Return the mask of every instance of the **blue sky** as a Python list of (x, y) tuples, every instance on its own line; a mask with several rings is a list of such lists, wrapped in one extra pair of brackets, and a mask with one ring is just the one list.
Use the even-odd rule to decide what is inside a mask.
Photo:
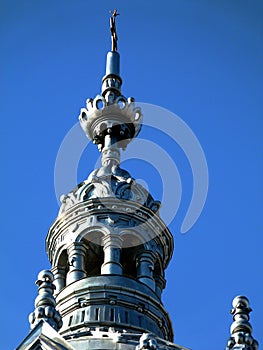
[[(170, 225), (175, 241), (174, 257), (166, 273), (167, 285), (163, 299), (172, 319), (175, 332), (175, 342), (196, 350), (223, 349), (229, 334), (231, 301), (236, 294), (245, 294), (250, 300), (253, 311), (251, 315), (255, 338), (263, 344), (262, 319), (263, 315), (262, 248), (262, 111), (263, 69), (262, 26), (263, 4), (258, 0), (200, 0), (128, 1), (10, 0), (1, 2), (1, 104), (2, 210), (2, 252), (1, 325), (0, 348), (12, 349), (20, 343), (29, 330), (27, 315), (32, 311), (37, 289), (34, 284), (39, 270), (50, 267), (45, 252), (45, 236), (58, 211), (54, 188), (54, 168), (57, 152), (64, 137), (77, 120), (80, 108), (85, 106), (85, 100), (100, 92), (101, 79), (104, 74), (105, 54), (110, 48), (108, 24), (108, 11), (116, 7), (121, 14), (118, 19), (119, 49), (121, 56), (121, 75), (123, 79), (123, 93), (127, 96), (134, 96), (137, 101), (159, 105), (179, 115), (195, 133), (205, 153), (209, 171), (209, 190), (206, 204), (198, 221), (186, 235), (178, 232), (188, 207), (193, 187), (190, 167), (180, 147), (163, 135), (143, 130), (140, 136), (150, 139), (168, 152), (176, 164), (182, 180), (182, 200), (176, 217)], [(136, 178), (144, 179), (156, 200), (162, 196), (158, 171), (144, 161), (128, 161), (123, 165)], [(89, 145), (80, 162), (78, 172), (79, 182), (91, 172), (99, 151)]]

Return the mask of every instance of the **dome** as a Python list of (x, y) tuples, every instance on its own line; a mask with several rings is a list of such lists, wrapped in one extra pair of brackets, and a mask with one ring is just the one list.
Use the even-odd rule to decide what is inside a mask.
[(155, 201), (149, 192), (141, 185), (137, 183), (135, 179), (132, 178), (128, 171), (121, 169), (118, 165), (109, 171), (105, 166), (94, 170), (85, 181), (82, 182), (67, 195), (62, 195), (60, 199), (62, 203), (59, 214), (63, 214), (64, 213), (78, 203), (93, 199), (113, 198), (123, 201), (133, 201), (151, 210), (156, 213), (159, 209), (161, 204), (159, 201)]

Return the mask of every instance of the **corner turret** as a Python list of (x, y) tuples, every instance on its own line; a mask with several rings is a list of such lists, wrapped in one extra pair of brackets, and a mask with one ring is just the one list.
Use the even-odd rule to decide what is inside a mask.
[(35, 301), (35, 310), (29, 316), (29, 321), (31, 325), (31, 329), (35, 327), (41, 320), (43, 320), (50, 324), (55, 330), (59, 330), (62, 326), (62, 319), (60, 315), (56, 309), (56, 302), (54, 296), (53, 297), (55, 287), (53, 283), (54, 278), (52, 272), (48, 270), (42, 270), (38, 275), (38, 280), (35, 282), (38, 286), (38, 295)]
[(238, 296), (234, 298), (232, 305), (233, 305), (233, 309), (230, 311), (233, 316), (233, 322), (230, 329), (231, 333), (231, 336), (227, 343), (226, 350), (258, 350), (258, 342), (253, 338), (252, 333), (252, 327), (249, 321), (249, 313), (253, 310), (249, 306), (249, 300), (244, 296)]

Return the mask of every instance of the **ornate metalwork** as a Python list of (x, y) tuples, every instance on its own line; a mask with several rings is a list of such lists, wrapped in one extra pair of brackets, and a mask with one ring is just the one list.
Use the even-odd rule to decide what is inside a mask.
[(157, 213), (161, 205), (160, 201), (155, 201), (149, 192), (133, 179), (127, 171), (111, 163), (93, 171), (85, 181), (67, 195), (61, 198), (62, 206), (61, 204), (60, 215), (77, 204), (92, 199), (115, 198), (121, 200), (120, 204), (124, 206), (126, 201), (129, 202), (133, 201), (147, 208), (151, 209), (154, 213)]
[(62, 326), (62, 319), (59, 313), (55, 308), (56, 307), (56, 303), (55, 299), (53, 295), (55, 287), (53, 283), (54, 277), (51, 271), (47, 270), (42, 270), (38, 275), (38, 280), (35, 282), (38, 286), (38, 295), (35, 301), (35, 310), (29, 316), (29, 321), (31, 325), (31, 328), (34, 328), (41, 320), (45, 320), (47, 322), (56, 330), (60, 329)]
[(249, 300), (244, 296), (238, 296), (232, 301), (233, 308), (231, 312), (234, 321), (230, 328), (231, 336), (227, 343), (226, 350), (236, 349), (253, 350), (258, 350), (258, 342), (253, 338), (252, 333), (252, 327), (249, 321), (249, 313), (253, 310), (249, 306)]

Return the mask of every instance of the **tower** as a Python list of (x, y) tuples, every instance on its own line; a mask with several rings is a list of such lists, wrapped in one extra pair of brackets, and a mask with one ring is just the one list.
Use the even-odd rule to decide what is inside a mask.
[(183, 349), (183, 347), (173, 344), (173, 331), (169, 317), (161, 302), (161, 294), (165, 285), (164, 272), (172, 255), (173, 245), (172, 235), (160, 218), (158, 212), (160, 204), (124, 170), (120, 166), (120, 149), (124, 149), (139, 134), (142, 123), (142, 111), (134, 105), (134, 98), (124, 98), (121, 92), (121, 81), (119, 69), (120, 59), (117, 50), (116, 11), (111, 18), (112, 50), (107, 54), (106, 74), (102, 81), (102, 93), (93, 99), (88, 99), (86, 108), (81, 109), (80, 122), (85, 132), (97, 146), (102, 155), (102, 166), (92, 172), (88, 178), (68, 194), (62, 197), (62, 203), (58, 217), (50, 228), (47, 238), (47, 251), (52, 267), (52, 273), (45, 271), (41, 272), (38, 279), (39, 295), (36, 300), (36, 309), (30, 316), (32, 331), (17, 349), (109, 349), (117, 347), (135, 349), (151, 349), (164, 348)]

